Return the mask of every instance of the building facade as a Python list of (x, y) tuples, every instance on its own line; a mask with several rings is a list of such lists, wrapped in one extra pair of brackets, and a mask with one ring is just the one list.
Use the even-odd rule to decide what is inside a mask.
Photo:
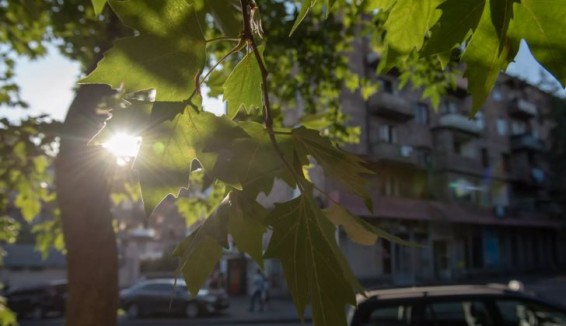
[[(465, 92), (465, 80), (459, 81), (459, 87), (444, 97), (437, 111), (428, 102), (421, 100), (421, 94), (410, 89), (398, 90), (396, 75), (372, 77), (380, 86), (380, 91), (365, 102), (356, 92), (343, 95), (343, 108), (352, 118), (352, 123), (363, 127), (360, 142), (346, 149), (363, 157), (377, 174), (370, 177), (370, 190), (373, 198), (374, 212), (368, 211), (362, 201), (327, 181), (325, 187), (339, 203), (371, 223), (420, 246), (408, 247), (382, 240), (369, 248), (351, 242), (343, 232), (339, 237), (340, 245), (356, 276), (370, 284), (390, 283), (402, 284), (482, 278), (513, 273), (552, 271), (566, 264), (566, 246), (563, 239), (562, 209), (552, 198), (555, 185), (551, 182), (554, 174), (548, 163), (550, 143), (552, 96), (513, 77), (502, 75), (479, 113), (470, 119), (471, 99)], [(363, 68), (354, 66), (361, 73)], [(358, 63), (366, 60), (351, 60)]]

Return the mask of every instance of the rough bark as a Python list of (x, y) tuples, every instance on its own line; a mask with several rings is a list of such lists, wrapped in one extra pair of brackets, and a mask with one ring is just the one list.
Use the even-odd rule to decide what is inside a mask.
[(96, 108), (102, 98), (112, 93), (109, 87), (100, 85), (84, 85), (78, 90), (75, 98), (70, 107), (64, 126), (59, 155), (56, 162), (56, 174), (57, 194), (60, 207), (67, 253), (67, 267), (69, 287), (69, 298), (66, 309), (66, 326), (112, 326), (117, 324), (118, 292), (118, 259), (116, 241), (110, 210), (108, 169), (111, 162), (101, 149), (87, 145), (88, 140), (95, 135), (102, 125), (104, 117), (97, 114)]

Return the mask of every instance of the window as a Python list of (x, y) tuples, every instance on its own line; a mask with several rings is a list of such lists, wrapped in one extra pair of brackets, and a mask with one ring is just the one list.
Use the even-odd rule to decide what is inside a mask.
[(508, 133), (508, 125), (506, 120), (502, 118), (500, 118), (496, 120), (496, 127), (497, 131), (500, 136), (506, 136)]
[(427, 105), (427, 104), (421, 102), (417, 103), (416, 102), (415, 111), (415, 121), (419, 124), (424, 125), (428, 125), (429, 123), (429, 109)]
[(486, 168), (490, 166), (489, 157), (488, 151), (487, 148), (482, 148), (481, 151), (481, 155), (482, 165), (485, 169)]
[(512, 136), (513, 135), (521, 135), (527, 133), (528, 129), (528, 127), (525, 121), (519, 120), (512, 120), (511, 127)]
[(513, 300), (503, 300), (496, 300), (496, 306), (501, 316), (504, 325), (515, 326), (541, 326), (562, 325), (566, 325), (566, 314), (556, 310), (553, 308), (540, 305), (532, 302)]
[(149, 284), (145, 286), (144, 285), (141, 289), (144, 291), (161, 292), (171, 292), (172, 294), (173, 288), (173, 284)]
[(397, 134), (397, 130), (394, 126), (390, 125), (380, 125), (379, 128), (379, 140), (384, 142), (393, 144), (397, 143), (398, 139)]
[(455, 137), (453, 143), (453, 151), (458, 154), (464, 157), (475, 159), (477, 156), (477, 150), (475, 145), (474, 142), (467, 139)]
[(443, 113), (447, 114), (452, 113), (457, 113), (458, 111), (458, 107), (457, 103), (453, 100), (447, 99), (444, 104)]
[(379, 81), (380, 86), (381, 84), (381, 88), (384, 92), (392, 94), (396, 94), (396, 91), (394, 86), (393, 81), (384, 78), (380, 78)]
[(383, 274), (387, 275), (391, 274), (392, 270), (392, 265), (391, 261), (392, 259), (391, 254), (392, 256), (391, 246), (391, 242), (389, 241), (381, 241), (382, 245), (382, 260)]
[(399, 325), (410, 325), (412, 306), (396, 305), (394, 306), (384, 307), (380, 307), (371, 312), (368, 322), (372, 325), (388, 324)]
[(398, 302), (400, 303), (381, 302), (377, 302), (370, 300), (358, 306), (357, 311), (354, 315), (352, 321), (351, 325), (412, 325), (412, 321), (413, 307), (408, 303)]
[(437, 302), (427, 305), (425, 309), (425, 319), (431, 324), (438, 326), (450, 325), (451, 326), (467, 326), (476, 325), (489, 326), (494, 325), (492, 316), (490, 314), (488, 309), (482, 301), (452, 301), (450, 302)]
[(503, 172), (507, 172), (507, 173), (511, 172), (511, 163), (510, 154), (508, 154), (504, 153), (503, 155), (502, 153), (502, 168)]
[(471, 240), (472, 245), (471, 248), (472, 249), (471, 258), (472, 258), (471, 265), (472, 268), (479, 269), (483, 268), (483, 238), (480, 236), (473, 236)]
[(393, 177), (389, 177), (385, 179), (384, 190), (384, 195), (389, 196), (399, 196), (400, 194), (400, 186), (399, 181), (397, 178)]
[(501, 86), (499, 85), (495, 85), (493, 89), (491, 94), (493, 99), (496, 101), (501, 101), (503, 98), (502, 92), (501, 90)]
[(482, 112), (477, 112), (474, 118), (474, 122), (475, 122), (478, 128), (483, 130), (485, 126), (484, 120), (484, 116)]

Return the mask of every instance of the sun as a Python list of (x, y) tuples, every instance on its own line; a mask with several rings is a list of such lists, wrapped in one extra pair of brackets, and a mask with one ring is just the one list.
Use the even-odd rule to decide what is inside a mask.
[(124, 166), (131, 162), (136, 157), (141, 145), (141, 137), (137, 136), (130, 135), (126, 133), (118, 133), (113, 136), (104, 143), (103, 142), (103, 147), (116, 157), (118, 166)]

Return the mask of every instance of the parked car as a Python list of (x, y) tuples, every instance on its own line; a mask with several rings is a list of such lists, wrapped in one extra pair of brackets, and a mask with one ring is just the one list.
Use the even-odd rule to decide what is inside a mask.
[(184, 281), (171, 278), (165, 279), (154, 279), (141, 282), (131, 287), (120, 292), (120, 302), (121, 308), (125, 310), (128, 318), (136, 318), (148, 315), (161, 314), (168, 314), (185, 315), (186, 317), (193, 318), (199, 315), (215, 313), (227, 308), (229, 305), (228, 297), (224, 290), (213, 290), (201, 289), (195, 297), (191, 296)]
[(8, 307), (17, 314), (18, 318), (28, 318), (38, 320), (53, 314), (60, 315), (64, 315), (65, 307), (67, 296), (67, 281), (55, 281), (47, 283), (20, 287), (8, 290), (5, 295), (7, 300)]
[(409, 325), (414, 326), (566, 326), (566, 309), (556, 304), (539, 299), (533, 295), (517, 289), (512, 290), (508, 286), (497, 284), (473, 285), (418, 287), (370, 291), (358, 297), (358, 306), (349, 313), (349, 325), (354, 326), (362, 325), (391, 326)]

